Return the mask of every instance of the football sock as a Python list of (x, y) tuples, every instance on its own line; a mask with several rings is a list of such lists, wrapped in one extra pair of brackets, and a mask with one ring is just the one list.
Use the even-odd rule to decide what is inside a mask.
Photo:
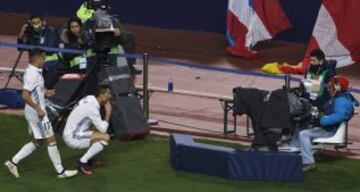
[(34, 151), (38, 148), (37, 147), (33, 142), (28, 142), (30, 143), (25, 144), (20, 150), (11, 160), (12, 163), (17, 164), (23, 159), (28, 156)]
[(104, 147), (108, 145), (108, 143), (104, 141), (99, 141), (101, 142), (97, 142), (91, 145), (91, 146), (85, 154), (81, 157), (80, 162), (83, 163), (87, 163), (89, 159), (93, 158), (96, 155), (104, 149)]
[(56, 169), (57, 173), (61, 173), (64, 169), (62, 165), (60, 156), (56, 143), (50, 143), (52, 144), (48, 144), (47, 149), (48, 149), (48, 153), (51, 160), (55, 169)]

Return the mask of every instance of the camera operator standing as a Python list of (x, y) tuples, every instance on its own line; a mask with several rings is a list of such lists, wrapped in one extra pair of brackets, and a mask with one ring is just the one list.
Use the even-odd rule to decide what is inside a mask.
[[(116, 41), (114, 45), (111, 49), (109, 53), (112, 59), (110, 59), (112, 64), (120, 64), (117, 60), (117, 55), (122, 52), (119, 48), (119, 44), (124, 49), (125, 53), (130, 54), (136, 54), (135, 45), (135, 37), (133, 33), (125, 32), (123, 26), (117, 17), (111, 16), (112, 22), (114, 26), (115, 38)], [(77, 11), (77, 17), (84, 23), (85, 23), (92, 18), (96, 10), (101, 9), (107, 9), (110, 13), (110, 8), (108, 0), (86, 0)], [(141, 74), (141, 71), (136, 69), (134, 66), (136, 63), (136, 58), (126, 58), (130, 71), (131, 75)]]
[[(37, 45), (47, 47), (58, 47), (58, 36), (54, 29), (48, 25), (46, 23), (42, 16), (38, 15), (32, 15), (29, 19), (27, 23), (22, 26), (17, 42), (20, 44)], [(46, 52), (46, 62), (43, 68), (44, 72), (43, 74), (45, 81), (45, 88), (52, 88), (51, 82), (46, 80), (52, 75), (53, 68), (57, 67), (58, 61), (58, 57), (57, 53)]]

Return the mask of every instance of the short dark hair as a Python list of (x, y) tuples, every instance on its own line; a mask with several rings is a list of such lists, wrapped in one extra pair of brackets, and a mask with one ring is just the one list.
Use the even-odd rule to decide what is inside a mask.
[(38, 48), (33, 48), (35, 49), (31, 49), (29, 52), (29, 54), (30, 62), (31, 62), (33, 61), (35, 57), (42, 55), (45, 53), (44, 50)]
[(325, 56), (324, 52), (320, 49), (314, 49), (310, 54), (311, 57), (315, 57), (319, 60), (325, 60)]
[(31, 15), (29, 19), (31, 20), (36, 18), (40, 18), (38, 19), (43, 20), (43, 17), (41, 15), (37, 14), (32, 14), (34, 15)]
[(94, 96), (95, 94), (95, 97), (97, 97), (102, 94), (103, 94), (108, 90), (112, 91), (111, 90), (109, 86), (105, 84), (100, 84), (102, 85), (98, 85), (96, 88)]

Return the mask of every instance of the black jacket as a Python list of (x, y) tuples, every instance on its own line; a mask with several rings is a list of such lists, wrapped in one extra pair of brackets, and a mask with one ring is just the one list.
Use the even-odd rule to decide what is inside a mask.
[(337, 61), (335, 60), (325, 60), (325, 61), (322, 65), (318, 66), (315, 66), (309, 65), (309, 67), (305, 74), (305, 79), (307, 75), (307, 74), (311, 73), (312, 74), (319, 75), (325, 72), (326, 72), (324, 80), (324, 83), (328, 83), (330, 79), (331, 78), (337, 75), (336, 69)]
[[(32, 32), (26, 33), (22, 39), (18, 38), (17, 41), (18, 44), (26, 44), (42, 46), (49, 47), (58, 48), (59, 42), (58, 33), (51, 27), (47, 25), (45, 25), (41, 28), (40, 32), (33, 32), (35, 30), (29, 30), (32, 31)], [(45, 54), (49, 55), (53, 54), (52, 52), (48, 52)], [(21, 49), (19, 48), (18, 50), (20, 51)]]
[[(63, 29), (61, 32), (60, 39), (63, 44), (65, 49), (72, 49), (76, 50), (76, 49), (80, 50), (84, 50), (88, 47), (83, 36), (82, 38), (82, 41), (84, 42), (79, 42), (78, 39), (73, 36), (70, 35), (67, 29)], [(64, 61), (67, 64), (65, 65), (69, 65), (70, 59), (71, 61), (74, 57), (81, 56), (78, 54), (66, 53), (62, 53)]]
[(325, 104), (330, 98), (330, 96), (327, 90), (327, 85), (330, 79), (335, 76), (337, 75), (336, 67), (337, 63), (337, 61), (333, 60), (327, 60), (320, 66), (314, 66), (310, 65), (309, 68), (305, 74), (305, 78), (306, 78), (308, 74), (312, 74), (318, 76), (322, 74), (324, 74), (324, 78), (322, 84), (322, 85), (324, 88), (323, 93), (315, 100), (313, 100), (311, 101), (314, 106), (318, 107), (321, 112), (324, 110), (323, 107)]

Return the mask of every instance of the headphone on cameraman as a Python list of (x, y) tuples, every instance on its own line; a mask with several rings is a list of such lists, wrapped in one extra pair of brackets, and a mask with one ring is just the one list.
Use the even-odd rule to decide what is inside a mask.
[(337, 92), (341, 91), (341, 86), (338, 81), (336, 76), (335, 78), (334, 76), (334, 83), (335, 91)]

